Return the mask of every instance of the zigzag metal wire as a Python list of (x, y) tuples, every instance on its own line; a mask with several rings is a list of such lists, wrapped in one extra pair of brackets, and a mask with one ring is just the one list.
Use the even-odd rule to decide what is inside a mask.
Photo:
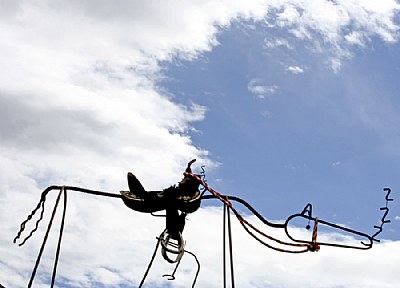
[[(203, 165), (200, 167), (202, 171), (201, 171), (200, 175), (201, 179), (205, 182), (203, 183), (207, 183), (206, 177), (205, 166), (205, 165)], [(207, 189), (203, 186), (201, 188), (202, 191), (201, 192), (203, 195)]]
[(379, 242), (381, 241), (375, 238), (375, 237), (380, 234), (383, 230), (383, 226), (385, 223), (389, 223), (391, 222), (390, 220), (386, 220), (386, 216), (388, 215), (389, 211), (388, 202), (393, 201), (395, 200), (389, 197), (391, 190), (390, 188), (384, 188), (384, 192), (388, 192), (387, 193), (385, 197), (386, 203), (385, 207), (381, 207), (380, 209), (381, 211), (385, 211), (381, 219), (381, 225), (379, 226), (374, 225), (374, 228), (378, 229), (378, 230), (375, 234), (371, 236), (374, 241)]

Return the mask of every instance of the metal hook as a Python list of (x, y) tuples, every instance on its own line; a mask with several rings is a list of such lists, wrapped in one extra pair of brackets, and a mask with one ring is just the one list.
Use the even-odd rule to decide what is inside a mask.
[(180, 263), (180, 260), (179, 260), (176, 265), (174, 270), (173, 270), (172, 274), (165, 274), (161, 276), (164, 277), (170, 277), (166, 279), (168, 280), (171, 281), (172, 281), (176, 279), (175, 276), (175, 274)]
[(164, 277), (169, 277), (171, 278), (167, 278), (167, 280), (172, 281), (176, 279), (174, 275), (173, 276), (174, 273), (174, 271), (171, 275), (169, 274), (165, 274), (161, 276)]

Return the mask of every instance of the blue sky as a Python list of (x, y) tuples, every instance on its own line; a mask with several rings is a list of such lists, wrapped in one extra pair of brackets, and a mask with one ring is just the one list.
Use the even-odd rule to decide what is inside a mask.
[[(196, 157), (195, 172), (204, 164), (209, 185), (221, 193), (242, 197), (269, 220), (284, 221), (290, 214), (301, 212), (307, 203), (312, 203), (314, 216), (372, 235), (380, 223), (385, 203), (384, 187), (392, 187), (389, 220), (379, 237), (383, 241), (366, 252), (323, 247), (320, 252), (301, 255), (288, 255), (269, 250), (250, 238), (237, 222), (233, 223), (235, 268), (238, 287), (395, 287), (399, 283), (400, 209), (398, 201), (400, 154), (399, 50), (399, 3), (395, 1), (346, 0), (284, 1), (172, 1), (120, 1), (113, 2), (82, 1), (5, 1), (0, 4), (0, 31), (4, 40), (0, 45), (0, 200), (2, 204), (0, 219), (4, 232), (0, 236), (0, 283), (8, 287), (26, 287), (43, 236), (46, 221), (24, 247), (11, 244), (20, 224), (37, 203), (43, 190), (50, 185), (72, 185), (115, 192), (127, 189), (126, 172), (133, 171), (148, 190), (162, 189), (180, 180), (187, 162)], [(156, 238), (163, 230), (164, 220), (126, 209), (120, 201), (70, 193), (62, 251), (58, 271), (59, 287), (118, 287), (137, 286), (149, 261)], [(187, 249), (196, 254), (203, 266), (196, 287), (222, 287), (222, 210), (218, 201), (204, 201), (201, 209), (189, 216), (184, 234)], [(196, 267), (191, 258), (185, 257), (173, 283), (160, 276), (174, 269), (158, 256), (148, 279), (148, 287), (189, 287)], [(57, 235), (54, 230), (35, 281), (37, 287), (48, 287)], [(338, 237), (328, 231), (320, 233), (319, 238), (334, 242)], [(300, 235), (305, 235), (304, 227), (292, 227)], [(262, 227), (269, 233), (279, 236), (279, 231)], [(46, 203), (49, 213), (55, 194)], [(258, 223), (251, 215), (245, 218)]]
[[(208, 177), (220, 177), (221, 183), (215, 183), (223, 189), (257, 203), (265, 215), (282, 219), (289, 214), (300, 210), (308, 202), (314, 203), (316, 209), (341, 223), (355, 223), (364, 230), (372, 231), (377, 212), (384, 198), (383, 188), (398, 185), (396, 174), (399, 168), (399, 155), (397, 149), (400, 132), (396, 124), (398, 101), (396, 93), (399, 87), (395, 78), (399, 69), (397, 62), (398, 45), (383, 44), (377, 39), (363, 49), (357, 48), (352, 50), (352, 57), (343, 61), (341, 69), (335, 73), (326, 62), (330, 51), (318, 53), (304, 47), (312, 45), (309, 41), (300, 41), (283, 32), (261, 24), (248, 27), (242, 23), (236, 23), (218, 37), (220, 45), (196, 61), (174, 63), (165, 66), (167, 78), (159, 85), (169, 91), (177, 101), (184, 103), (196, 102), (207, 107), (207, 118), (193, 126), (198, 130), (191, 134), (194, 143), (211, 152), (213, 158), (222, 163), (222, 167)], [(289, 40), (292, 48), (282, 47), (267, 48), (265, 36)], [(290, 72), (289, 67), (298, 67), (299, 73)], [(250, 91), (252, 85), (260, 88), (259, 92)], [(391, 230), (388, 237), (396, 237), (396, 232)]]

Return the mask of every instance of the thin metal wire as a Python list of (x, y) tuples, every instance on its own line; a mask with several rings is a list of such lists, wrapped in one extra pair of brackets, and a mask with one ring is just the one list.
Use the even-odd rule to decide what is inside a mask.
[[(230, 215), (230, 209), (226, 203), (224, 203), (223, 210), (223, 287), (226, 288), (227, 283), (226, 278), (227, 273), (226, 268), (226, 230), (227, 230), (228, 234), (228, 240), (229, 252), (230, 264), (231, 286), (233, 288), (235, 287), (234, 273), (233, 256), (232, 234)], [(226, 228), (226, 222), (228, 227), (227, 229)]]
[(63, 233), (65, 220), (67, 204), (67, 190), (63, 186), (60, 190), (60, 192), (63, 192), (64, 198), (63, 212), (61, 222), (61, 226), (60, 226), (58, 243), (56, 252), (55, 259), (53, 267), (53, 271), (52, 278), (51, 287), (54, 287), (58, 262), (61, 249), (61, 244)]
[(223, 210), (223, 287), (226, 288), (226, 246), (225, 248), (226, 244), (226, 209), (227, 205), (228, 204), (224, 203)]
[(22, 233), (25, 229), (26, 223), (31, 220), (34, 214), (40, 209), (41, 209), (40, 215), (38, 220), (35, 222), (35, 226), (29, 234), (22, 242), (17, 245), (21, 246), (24, 245), (27, 240), (33, 235), (33, 233), (37, 231), (40, 222), (43, 218), (44, 213), (44, 209), (45, 197), (42, 197), (37, 205), (32, 212), (28, 216), (26, 220), (21, 223), (20, 228), (20, 229), (17, 234), (13, 241), (15, 244), (20, 237)]
[(187, 250), (185, 250), (185, 253), (187, 253), (193, 256), (194, 257), (197, 264), (197, 269), (194, 279), (192, 283), (192, 288), (194, 288), (200, 271), (200, 263), (196, 255), (193, 253)]
[(228, 226), (228, 230), (229, 248), (230, 260), (230, 264), (231, 272), (230, 270), (231, 276), (231, 284), (232, 288), (236, 287), (235, 286), (234, 274), (233, 255), (233, 250), (232, 237), (232, 233), (230, 215), (230, 209), (227, 205), (226, 207), (227, 216)]
[(153, 263), (158, 249), (161, 241), (161, 234), (160, 237), (157, 238), (157, 243), (155, 248), (153, 254), (149, 263), (142, 279), (138, 287), (139, 288), (141, 288), (143, 285), (151, 267)]
[(176, 265), (172, 273), (173, 274), (165, 274), (161, 276), (164, 277), (170, 277), (166, 279), (168, 280), (171, 281), (172, 281), (176, 279), (175, 276), (175, 274), (180, 264), (181, 260), (179, 260)]
[(27, 217), (27, 219), (22, 222), (20, 226), (20, 229), (17, 234), (13, 241), (15, 244), (19, 238), (20, 239), (21, 235), (26, 227), (26, 223), (31, 220), (39, 209), (41, 210), (39, 218), (36, 222), (35, 226), (29, 234), (22, 241), (19, 245), (20, 246), (24, 245), (27, 240), (33, 235), (33, 233), (37, 231), (39, 224), (43, 218), (44, 212), (44, 208), (46, 197), (50, 191), (55, 190), (59, 191), (62, 189), (79, 192), (92, 195), (103, 196), (114, 198), (121, 198), (124, 197), (120, 194), (116, 194), (108, 192), (92, 190), (87, 189), (79, 187), (71, 186), (58, 186), (54, 185), (48, 187), (42, 192), (40, 200), (37, 205)]
[(51, 217), (49, 222), (48, 227), (46, 232), (37, 258), (36, 261), (34, 268), (32, 272), (30, 280), (28, 284), (28, 288), (32, 287), (33, 282), (37, 271), (38, 266), (39, 266), (42, 255), (50, 232), (56, 211), (61, 197), (62, 192), (61, 189), (56, 200), (55, 206), (54, 206)]
[(380, 209), (381, 211), (385, 211), (384, 214), (381, 219), (381, 225), (379, 226), (375, 226), (373, 227), (379, 230), (373, 235), (372, 234), (372, 239), (377, 242), (380, 242), (380, 240), (374, 238), (383, 231), (383, 225), (391, 222), (390, 220), (386, 220), (386, 216), (388, 215), (389, 211), (388, 203), (389, 201), (393, 201), (395, 199), (389, 198), (391, 191), (391, 189), (389, 188), (384, 188), (384, 191), (388, 193), (386, 195), (385, 197), (386, 203), (385, 207), (381, 207)]
[[(233, 196), (229, 196), (229, 201), (226, 200), (227, 195), (222, 195), (210, 187), (200, 179), (197, 175), (189, 173), (185, 173), (185, 175), (189, 175), (197, 179), (212, 195), (206, 195), (202, 196), (201, 200), (210, 199), (218, 199), (230, 207), (245, 230), (258, 241), (269, 248), (282, 252), (293, 253), (303, 253), (312, 250), (315, 245), (311, 239), (311, 241), (297, 240), (289, 234), (288, 225), (291, 220), (296, 217), (302, 217), (310, 221), (316, 221), (316, 218), (311, 216), (311, 204), (308, 204), (302, 213), (290, 215), (284, 223), (272, 223), (267, 220), (252, 207), (252, 206), (242, 199)], [(231, 201), (235, 201), (242, 204), (247, 208), (261, 221), (268, 226), (276, 228), (283, 228), (286, 234), (294, 243), (290, 243), (278, 240), (264, 233), (256, 228), (242, 217), (232, 205)], [(365, 244), (362, 240), (360, 246), (321, 242), (316, 243), (319, 245), (329, 246), (341, 248), (345, 248), (365, 250), (372, 248), (373, 241), (378, 241), (369, 235), (358, 231), (319, 219), (319, 223), (352, 234), (366, 238), (370, 242)], [(282, 249), (269, 245), (255, 235), (249, 228), (269, 239), (281, 244), (291, 246), (302, 246), (307, 247), (309, 249), (297, 251)], [(388, 207), (384, 207), (380, 209), (386, 211), (382, 219), (382, 223), (388, 223), (389, 220), (385, 220), (385, 218), (388, 213)], [(388, 198), (390, 191), (389, 187), (384, 189), (389, 193), (385, 196), (388, 202), (394, 200)], [(382, 227), (377, 226), (379, 234)]]
[[(270, 248), (281, 252), (294, 253), (303, 253), (309, 251), (308, 249), (312, 242), (303, 244), (286, 242), (275, 238), (261, 231), (246, 220), (245, 220), (233, 206), (230, 200), (227, 197), (229, 196), (223, 196), (213, 189), (206, 184), (201, 178), (194, 174), (190, 173), (183, 173), (186, 175), (196, 178), (209, 192), (213, 194), (214, 197), (218, 199), (224, 203), (230, 208), (231, 208), (237, 218), (246, 231), (258, 241), (264, 245)], [(268, 239), (284, 245), (298, 247), (307, 247), (303, 250), (298, 250), (296, 251), (278, 248), (270, 245), (256, 236), (256, 235), (249, 230), (249, 228), (260, 234)], [(270, 223), (269, 227), (270, 226), (278, 226), (273, 224), (266, 220), (260, 215), (262, 219), (264, 219), (266, 223)], [(284, 228), (286, 225), (279, 225), (279, 228)], [(248, 204), (249, 208), (251, 206)]]

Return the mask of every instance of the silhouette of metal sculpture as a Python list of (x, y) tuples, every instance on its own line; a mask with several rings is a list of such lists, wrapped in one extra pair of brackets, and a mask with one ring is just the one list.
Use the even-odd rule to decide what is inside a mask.
[[(161, 191), (146, 191), (137, 178), (130, 171), (127, 176), (128, 180), (129, 191), (122, 191), (118, 194), (70, 186), (50, 186), (42, 192), (40, 200), (35, 208), (21, 224), (19, 231), (14, 239), (15, 244), (25, 229), (26, 224), (40, 209), (40, 214), (31, 232), (19, 243), (20, 247), (29, 239), (38, 228), (39, 222), (43, 219), (45, 203), (47, 194), (54, 189), (59, 191), (52, 213), (28, 286), (32, 286), (53, 222), (60, 201), (63, 197), (63, 211), (59, 233), (58, 243), (52, 273), (51, 287), (54, 287), (66, 214), (67, 202), (67, 191), (75, 191), (95, 195), (122, 199), (126, 206), (136, 211), (153, 214), (158, 211), (166, 210), (166, 215), (160, 215), (166, 218), (166, 227), (157, 239), (157, 243), (150, 262), (139, 286), (142, 287), (154, 260), (158, 249), (161, 243), (163, 258), (170, 263), (177, 263), (173, 273), (162, 275), (169, 280), (175, 280), (175, 273), (185, 252), (193, 256), (197, 264), (197, 271), (191, 287), (194, 287), (200, 270), (200, 263), (195, 254), (184, 249), (185, 243), (182, 235), (187, 214), (195, 212), (201, 206), (201, 200), (214, 199), (220, 200), (224, 205), (224, 288), (226, 284), (225, 273), (225, 223), (227, 218), (231, 274), (231, 283), (234, 288), (231, 227), (230, 220), (230, 210), (234, 214), (244, 229), (259, 242), (269, 248), (280, 252), (295, 253), (314, 252), (325, 246), (366, 250), (371, 248), (374, 242), (380, 242), (376, 237), (383, 229), (383, 225), (390, 222), (386, 217), (389, 211), (388, 202), (393, 201), (389, 196), (391, 192), (390, 188), (383, 188), (386, 193), (386, 206), (379, 209), (385, 211), (380, 226), (373, 226), (378, 230), (373, 236), (320, 219), (312, 215), (312, 204), (307, 204), (301, 213), (290, 215), (284, 223), (273, 223), (267, 220), (248, 203), (242, 199), (235, 196), (221, 195), (206, 184), (203, 166), (201, 174), (193, 174), (191, 168), (196, 159), (188, 163), (183, 179), (176, 185), (171, 186)], [(342, 243), (332, 243), (317, 241), (318, 225), (322, 225), (351, 234), (363, 239), (358, 245)], [(232, 201), (243, 205), (264, 224), (273, 228), (283, 229), (290, 241), (284, 241), (271, 236), (257, 228), (243, 217), (233, 205)], [(308, 222), (306, 228), (310, 230), (313, 221), (313, 228), (310, 240), (297, 239), (289, 233), (289, 224), (297, 219), (302, 219)], [(211, 195), (203, 195), (207, 190)], [(201, 185), (203, 191), (198, 190)], [(266, 240), (275, 244), (269, 244)]]

